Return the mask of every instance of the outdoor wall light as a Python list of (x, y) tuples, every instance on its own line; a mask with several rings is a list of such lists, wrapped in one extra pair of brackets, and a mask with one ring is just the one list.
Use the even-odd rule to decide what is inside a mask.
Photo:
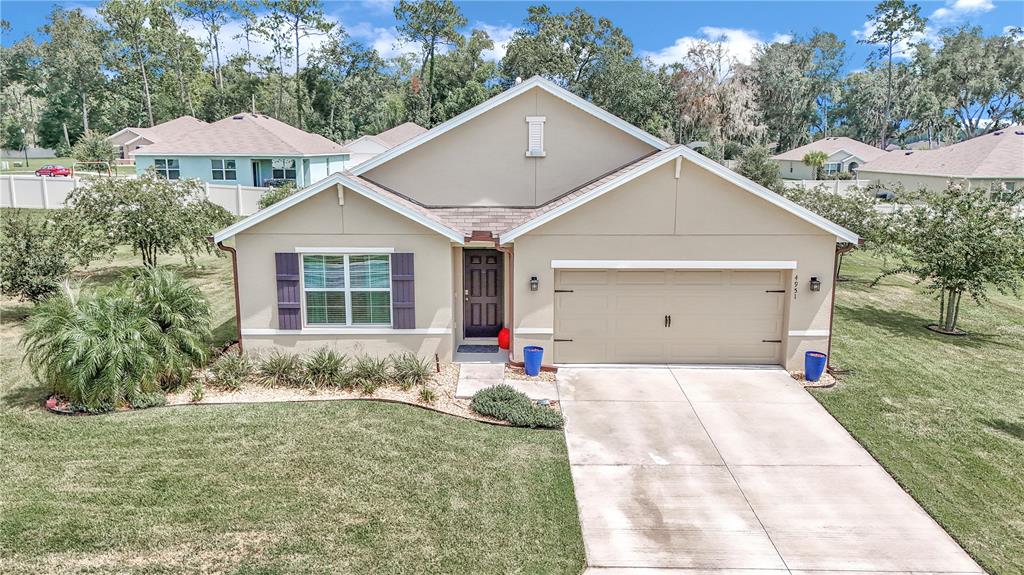
[(815, 292), (819, 292), (821, 287), (821, 281), (816, 277), (811, 277), (809, 283), (809, 287), (810, 291)]
[(530, 280), (529, 281), (530, 291), (538, 291), (539, 285), (539, 281), (537, 277), (538, 276), (531, 276)]

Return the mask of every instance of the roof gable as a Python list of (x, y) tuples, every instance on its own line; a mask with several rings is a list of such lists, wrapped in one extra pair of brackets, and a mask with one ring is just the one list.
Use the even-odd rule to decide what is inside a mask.
[(827, 137), (773, 156), (771, 159), (789, 161), (802, 161), (806, 153), (817, 151), (825, 152), (830, 157), (838, 152), (844, 152), (848, 155), (856, 156), (866, 162), (871, 161), (887, 154), (888, 152), (848, 137)]
[(534, 88), (539, 88), (568, 103), (658, 149), (666, 149), (669, 144), (574, 94), (539, 76), (534, 76), (463, 113), (418, 135), (380, 155), (357, 166), (352, 171), (355, 175), (360, 175), (430, 141), (439, 136), (497, 107)]
[(135, 155), (198, 155), (209, 156), (226, 155), (271, 155), (294, 156), (344, 154), (348, 151), (342, 146), (322, 136), (304, 131), (265, 115), (246, 113), (239, 113), (210, 124), (206, 124), (165, 139), (139, 150)]

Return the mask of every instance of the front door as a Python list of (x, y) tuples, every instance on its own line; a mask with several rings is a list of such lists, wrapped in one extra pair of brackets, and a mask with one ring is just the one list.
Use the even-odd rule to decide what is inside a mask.
[(256, 187), (262, 187), (262, 180), (259, 163), (258, 161), (252, 161), (251, 163), (253, 184)]
[(503, 324), (503, 266), (502, 253), (496, 250), (480, 249), (465, 249), (464, 254), (464, 274), (463, 278), (464, 296), (464, 334), (465, 338), (480, 337), (496, 337)]

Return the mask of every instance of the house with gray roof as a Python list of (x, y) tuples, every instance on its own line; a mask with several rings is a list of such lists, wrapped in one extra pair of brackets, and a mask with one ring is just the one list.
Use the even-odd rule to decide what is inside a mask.
[(855, 173), (862, 165), (885, 155), (886, 151), (847, 137), (827, 137), (771, 157), (779, 164), (779, 174), (783, 179), (810, 180), (818, 179), (814, 168), (804, 163), (803, 159), (808, 153), (817, 151), (825, 153), (828, 157), (823, 167), (824, 174), (831, 175), (838, 173)]
[(207, 123), (194, 117), (186, 115), (149, 127), (126, 127), (111, 135), (107, 139), (115, 149), (115, 154), (121, 163), (129, 164), (134, 161), (134, 153), (140, 147), (154, 144), (167, 139), (173, 138), (179, 135), (205, 125)]
[(395, 147), (427, 131), (427, 129), (412, 122), (407, 122), (377, 134), (367, 134), (345, 143), (345, 147), (351, 152), (350, 166), (355, 166)]
[(261, 187), (291, 181), (301, 188), (326, 178), (329, 174), (345, 170), (351, 156), (345, 147), (322, 136), (301, 130), (263, 114), (239, 113), (210, 124), (202, 124), (139, 148), (134, 152), (137, 173), (141, 174), (151, 168), (167, 179), (195, 178), (211, 184), (232, 184)]

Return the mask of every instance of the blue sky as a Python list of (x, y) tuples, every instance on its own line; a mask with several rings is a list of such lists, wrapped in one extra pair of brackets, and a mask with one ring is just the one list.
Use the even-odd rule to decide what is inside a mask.
[[(569, 11), (578, 5), (594, 15), (608, 17), (633, 40), (637, 52), (659, 63), (675, 61), (695, 39), (705, 39), (724, 43), (737, 60), (748, 61), (757, 43), (786, 38), (793, 35), (808, 36), (816, 30), (832, 31), (847, 42), (847, 70), (862, 68), (870, 48), (855, 43), (865, 29), (866, 16), (873, 9), (874, 1), (766, 1), (670, 2), (548, 2), (555, 11)], [(1011, 26), (1024, 26), (1024, 1), (974, 0), (943, 0), (918, 3), (930, 20), (926, 37), (933, 38), (939, 28), (967, 23), (981, 26), (987, 34), (997, 34)], [(354, 38), (375, 47), (388, 57), (412, 49), (397, 42), (391, 0), (325, 2), (325, 9), (331, 19), (343, 25)], [(527, 7), (537, 2), (472, 2), (458, 2), (469, 21), (466, 31), (475, 27), (487, 30), (500, 46), (488, 57), (496, 59), (503, 53), (501, 46), (525, 17)], [(9, 45), (27, 34), (34, 33), (43, 23), (53, 1), (0, 1), (0, 17), (11, 22), (13, 31), (3, 36), (3, 45)], [(58, 2), (68, 7), (82, 7), (92, 12), (98, 2), (79, 1)], [(224, 38), (227, 53), (240, 48), (240, 42)], [(201, 33), (196, 27), (192, 32), (198, 37)], [(231, 36), (230, 26), (225, 36)], [(322, 39), (311, 39), (310, 44)]]

